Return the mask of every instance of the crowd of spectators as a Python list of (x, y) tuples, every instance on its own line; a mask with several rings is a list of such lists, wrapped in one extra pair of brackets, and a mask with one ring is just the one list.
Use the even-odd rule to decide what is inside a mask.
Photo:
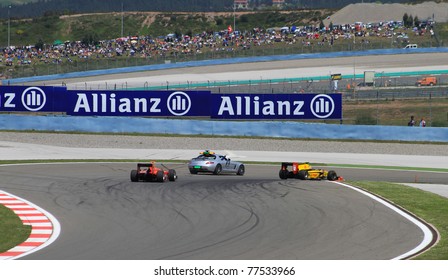
[(52, 64), (71, 63), (75, 60), (104, 59), (122, 57), (138, 57), (147, 59), (170, 56), (189, 55), (206, 52), (231, 52), (241, 50), (246, 50), (256, 47), (285, 44), (305, 46), (320, 45), (333, 45), (336, 40), (353, 40), (353, 36), (360, 37), (358, 43), (368, 44), (371, 37), (388, 37), (395, 36), (404, 40), (408, 39), (407, 31), (413, 32), (418, 35), (424, 35), (429, 31), (433, 36), (432, 23), (410, 29), (404, 29), (399, 22), (367, 24), (359, 23), (341, 25), (331, 25), (327, 27), (315, 27), (317, 26), (272, 28), (265, 30), (258, 28), (244, 32), (225, 30), (220, 32), (204, 32), (194, 35), (182, 35), (170, 34), (155, 38), (150, 36), (128, 37), (105, 40), (93, 43), (87, 43), (79, 41), (73, 42), (62, 42), (55, 44), (37, 46), (13, 46), (5, 48), (0, 52), (0, 63), (7, 66), (37, 64)]

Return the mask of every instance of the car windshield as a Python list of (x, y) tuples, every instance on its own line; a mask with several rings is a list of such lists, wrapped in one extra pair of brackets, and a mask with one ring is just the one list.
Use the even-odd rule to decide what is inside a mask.
[(215, 155), (203, 156), (205, 155), (201, 155), (199, 156), (195, 159), (201, 160), (216, 159), (216, 156)]

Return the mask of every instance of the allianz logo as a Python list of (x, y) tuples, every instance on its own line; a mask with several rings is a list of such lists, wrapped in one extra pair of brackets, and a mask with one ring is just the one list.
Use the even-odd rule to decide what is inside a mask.
[[(164, 109), (161, 97), (127, 97), (119, 96), (115, 93), (76, 93), (77, 97), (73, 112), (78, 113), (82, 112), (87, 113), (161, 113)], [(184, 115), (188, 113), (192, 104), (190, 97), (186, 93), (177, 91), (179, 92), (174, 92), (169, 95), (166, 102), (166, 109), (168, 109), (170, 113), (176, 116)]]
[(319, 94), (312, 99), (308, 107), (304, 100), (261, 100), (259, 96), (221, 96), (221, 100), (218, 111), (218, 115), (239, 116), (301, 116), (305, 115), (308, 108), (315, 117), (320, 118), (326, 118), (334, 112), (335, 108), (335, 103), (331, 96), (324, 94)]
[[(21, 97), (21, 101), (22, 105), (26, 110), (36, 112), (34, 111), (39, 111), (45, 107), (47, 99), (45, 92), (41, 88), (37, 87), (28, 87), (22, 92)], [(0, 108), (16, 108), (16, 93), (12, 92), (5, 92), (3, 95), (4, 100), (0, 100)]]

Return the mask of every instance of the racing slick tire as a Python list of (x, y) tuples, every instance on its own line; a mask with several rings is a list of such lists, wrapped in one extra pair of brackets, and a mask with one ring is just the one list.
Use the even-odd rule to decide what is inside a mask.
[(174, 169), (169, 169), (168, 172), (168, 177), (169, 181), (175, 181), (177, 177), (176, 172)]
[(309, 178), (309, 174), (307, 170), (300, 170), (297, 175), (299, 179), (303, 180), (307, 180)]
[(156, 175), (156, 181), (159, 182), (164, 182), (165, 180), (165, 175), (163, 171), (161, 170), (159, 170)]
[(240, 176), (243, 176), (245, 172), (245, 166), (242, 164), (241, 164), (238, 169), (238, 170), (236, 174)]
[(221, 173), (222, 169), (222, 168), (221, 164), (218, 164), (215, 169), (213, 173), (215, 175), (217, 175)]
[(138, 171), (136, 170), (131, 170), (130, 176), (130, 180), (133, 182), (137, 182), (138, 180)]
[(280, 179), (284, 179), (283, 180), (288, 178), (288, 170), (281, 170), (280, 169), (279, 174)]
[(193, 169), (190, 169), (190, 174), (198, 174), (198, 171)]
[(334, 181), (338, 179), (338, 177), (335, 171), (331, 170), (329, 172), (328, 170), (327, 179), (330, 181)]

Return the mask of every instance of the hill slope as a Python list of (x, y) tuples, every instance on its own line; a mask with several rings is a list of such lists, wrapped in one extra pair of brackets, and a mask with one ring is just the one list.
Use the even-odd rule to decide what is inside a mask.
[(419, 20), (433, 19), (437, 22), (448, 22), (448, 3), (425, 2), (417, 5), (401, 4), (388, 4), (368, 3), (360, 4), (362, 3), (348, 5), (335, 13), (328, 19), (324, 21), (327, 25), (331, 22), (334, 24), (343, 24), (352, 23), (360, 21), (365, 23), (370, 22), (375, 22), (395, 20), (395, 21), (402, 20), (405, 12), (410, 16), (418, 16)]
[[(182, 11), (189, 12), (206, 12), (229, 11), (233, 11), (233, 0), (131, 0), (109, 0), (107, 1), (95, 0), (0, 0), (0, 18), (8, 18), (8, 11), (13, 18), (32, 18), (41, 16), (45, 14), (63, 14), (86, 13), (109, 12), (119, 12), (123, 9), (126, 11), (149, 11), (178, 12)], [(350, 4), (359, 3), (359, 0), (286, 0), (285, 9), (317, 9), (325, 8), (338, 9)], [(251, 8), (262, 9), (270, 8), (272, 0), (251, 0)], [(412, 3), (421, 2), (421, 0), (388, 0), (389, 3)], [(363, 3), (373, 3), (378, 2), (375, 0), (363, 0)], [(8, 4), (13, 3), (11, 9), (8, 9)], [(448, 0), (436, 0), (439, 1), (447, 2)], [(18, 5), (18, 3), (26, 3), (23, 5)]]

